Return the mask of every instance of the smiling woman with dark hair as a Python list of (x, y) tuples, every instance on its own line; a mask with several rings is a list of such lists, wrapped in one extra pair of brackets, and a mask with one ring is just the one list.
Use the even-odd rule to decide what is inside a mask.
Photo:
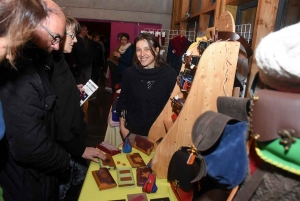
[(122, 87), (117, 106), (117, 111), (120, 118), (120, 129), (122, 137), (125, 138), (129, 133), (133, 133), (129, 137), (130, 141), (133, 141), (135, 134), (147, 138), (149, 130), (169, 99), (175, 85), (177, 75), (175, 70), (167, 65), (161, 57), (160, 54), (160, 46), (153, 34), (148, 33), (144, 33), (135, 39), (135, 65), (125, 70), (122, 79)]

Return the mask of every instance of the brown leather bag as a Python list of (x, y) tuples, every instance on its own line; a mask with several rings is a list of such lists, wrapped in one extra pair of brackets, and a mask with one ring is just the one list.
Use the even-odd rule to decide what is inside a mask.
[(92, 172), (94, 178), (98, 186), (99, 190), (103, 190), (113, 188), (117, 186), (116, 182), (115, 181), (111, 175), (107, 168), (100, 168), (99, 170), (93, 171)]
[(139, 150), (148, 155), (150, 155), (154, 147), (154, 144), (148, 140), (138, 135), (136, 135), (135, 140), (133, 146), (135, 148)]
[(252, 102), (250, 117), (250, 130), (255, 140), (262, 142), (267, 141), (274, 140), (280, 137), (280, 133), (285, 132), (289, 133), (295, 137), (300, 138), (300, 125), (299, 121), (300, 117), (300, 94), (292, 93), (281, 92), (273, 90), (260, 89), (256, 92)]

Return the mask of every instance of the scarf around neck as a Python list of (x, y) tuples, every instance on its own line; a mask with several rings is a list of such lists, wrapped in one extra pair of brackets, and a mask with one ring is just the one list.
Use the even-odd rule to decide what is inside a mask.
[(123, 46), (121, 45), (119, 49), (120, 54), (122, 54), (126, 51), (129, 46), (131, 46), (131, 43), (130, 42), (128, 43), (127, 44)]

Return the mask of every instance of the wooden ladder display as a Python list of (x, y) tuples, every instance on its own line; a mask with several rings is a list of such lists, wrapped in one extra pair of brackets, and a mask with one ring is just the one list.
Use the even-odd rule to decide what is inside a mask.
[[(161, 113), (152, 126), (149, 132), (148, 139), (154, 143), (163, 136), (163, 139), (155, 149), (152, 165), (153, 170), (159, 178), (167, 178), (168, 167), (172, 156), (181, 146), (192, 146), (191, 133), (193, 125), (197, 117), (208, 110), (217, 111), (216, 101), (218, 96), (232, 96), (234, 79), (235, 75), (239, 49), (240, 45), (239, 42), (230, 41), (221, 41), (210, 44), (202, 55), (197, 67), (191, 88), (186, 98), (184, 105), (175, 122), (173, 124), (171, 117), (173, 113), (170, 99)], [(171, 98), (180, 93), (180, 87), (176, 84), (172, 93)], [(199, 55), (197, 51), (197, 46), (195, 46), (189, 49), (192, 55)], [(181, 71), (185, 67), (183, 63)]]

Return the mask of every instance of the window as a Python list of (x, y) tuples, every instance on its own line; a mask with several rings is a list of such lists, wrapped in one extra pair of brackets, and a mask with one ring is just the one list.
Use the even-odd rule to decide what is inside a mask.
[(276, 18), (275, 27), (275, 31), (279, 30), (285, 27), (296, 23), (300, 21), (300, 1), (298, 0), (280, 0), (278, 5), (278, 9)]

